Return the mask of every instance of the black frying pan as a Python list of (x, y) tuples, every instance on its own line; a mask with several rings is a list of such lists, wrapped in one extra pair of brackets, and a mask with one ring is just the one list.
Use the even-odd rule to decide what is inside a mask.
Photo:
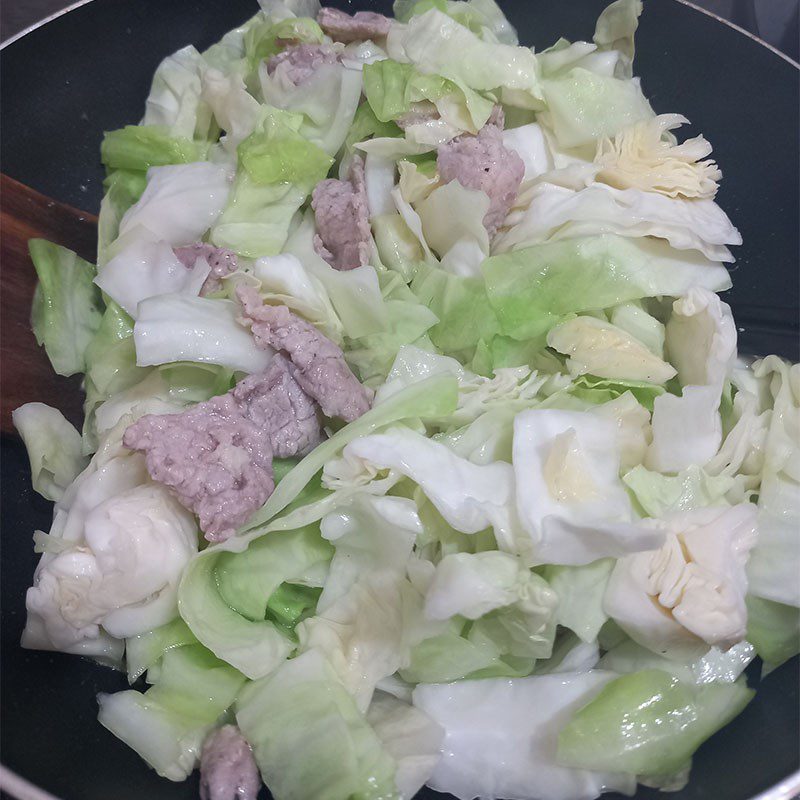
[[(740, 350), (747, 353), (775, 352), (798, 359), (798, 67), (750, 37), (676, 0), (647, 0), (638, 38), (636, 69), (657, 112), (683, 112), (708, 137), (725, 175), (718, 200), (744, 235), (728, 300), (740, 329)], [(256, 11), (255, 0), (93, 0), (6, 46), (2, 53), (2, 171), (54, 198), (96, 213), (102, 193), (99, 148), (102, 132), (139, 120), (153, 71), (163, 57), (189, 42), (203, 48)], [(30, 532), (50, 525), (50, 506), (31, 490), (25, 453), (18, 440), (2, 440), (2, 548), (1, 757), (5, 766), (63, 800), (179, 800), (199, 797), (196, 778), (179, 785), (160, 779), (96, 721), (96, 692), (126, 689), (125, 677), (72, 656), (23, 651), (18, 644), (24, 621), (24, 595), (35, 565)], [(763, 681), (755, 701), (736, 720), (698, 751), (689, 787), (671, 797), (675, 800), (744, 800), (772, 787), (799, 768), (798, 662), (796, 658)], [(605, 0), (500, 0), (523, 43), (543, 48), (562, 36), (587, 39)], [(390, 0), (329, 3), (350, 9), (367, 8), (389, 12)], [(636, 798), (665, 797), (642, 788)], [(750, 669), (752, 684), (757, 681), (757, 669)], [(428, 791), (423, 798), (443, 797)]]

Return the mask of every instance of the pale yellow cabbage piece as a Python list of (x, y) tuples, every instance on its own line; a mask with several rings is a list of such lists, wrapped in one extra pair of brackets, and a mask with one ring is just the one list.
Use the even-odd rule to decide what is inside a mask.
[(649, 350), (645, 345), (622, 329), (590, 316), (578, 316), (558, 325), (549, 332), (547, 339), (548, 346), (569, 357), (567, 367), (571, 375), (591, 374), (603, 378), (622, 380), (645, 381), (657, 384), (664, 383), (676, 374), (676, 370)]
[(672, 197), (699, 198), (713, 198), (716, 194), (722, 174), (714, 161), (706, 158), (713, 151), (710, 144), (701, 134), (678, 145), (668, 132), (688, 122), (686, 118), (677, 114), (666, 114), (638, 122), (622, 130), (611, 138), (606, 137), (599, 140), (594, 162), (600, 168), (595, 180), (622, 189), (632, 188), (655, 192)]

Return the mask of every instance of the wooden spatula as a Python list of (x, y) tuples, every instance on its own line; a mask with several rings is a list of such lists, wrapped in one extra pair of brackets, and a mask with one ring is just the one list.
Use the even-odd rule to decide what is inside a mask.
[(0, 428), (3, 434), (13, 431), (10, 412), (18, 406), (29, 401), (40, 401), (60, 409), (70, 421), (79, 426), (82, 419), (82, 393), (80, 389), (81, 376), (65, 378), (55, 374), (44, 350), (38, 346), (30, 326), (30, 308), (37, 277), (28, 250), (27, 241), (32, 238), (44, 238), (70, 249), (90, 262), (95, 262), (97, 241), (97, 217), (55, 201), (4, 175), (0, 175)]

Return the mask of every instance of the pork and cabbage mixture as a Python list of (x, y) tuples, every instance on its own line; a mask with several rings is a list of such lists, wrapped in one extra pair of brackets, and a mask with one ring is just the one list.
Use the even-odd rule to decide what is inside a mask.
[(15, 411), (15, 422), (29, 450), (34, 487), (55, 504), (52, 528), (33, 535), (41, 559), (29, 590), (23, 646), (87, 656), (126, 672), (131, 689), (98, 696), (100, 722), (167, 780), (182, 781), (197, 768), (204, 800), (254, 799), (264, 782), (277, 800), (411, 799), (424, 784), (462, 799), (589, 800), (607, 790), (633, 793), (638, 783), (672, 790), (686, 784), (694, 751), (753, 699), (742, 671), (758, 654), (767, 673), (796, 652), (800, 614), (800, 369), (773, 355), (755, 360), (737, 355), (737, 328), (724, 298), (739, 232), (714, 200), (722, 175), (703, 136), (685, 138), (679, 113), (656, 114), (633, 73), (640, 0), (616, 0), (601, 14), (591, 42), (561, 40), (539, 54), (523, 46), (494, 0), (395, 0), (394, 16), (320, 8), (315, 0), (262, 0), (258, 14), (201, 54), (190, 44), (160, 63), (140, 122), (106, 134), (101, 150), (107, 173), (96, 266), (43, 240), (30, 243), (40, 282), (33, 309), (34, 329), (59, 374), (84, 374), (85, 422), (79, 432), (55, 409), (35, 402)]

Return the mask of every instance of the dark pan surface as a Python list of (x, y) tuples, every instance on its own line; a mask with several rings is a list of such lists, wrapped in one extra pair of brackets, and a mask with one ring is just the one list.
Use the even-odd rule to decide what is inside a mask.
[[(798, 69), (758, 43), (675, 0), (648, 0), (638, 39), (637, 71), (657, 112), (683, 112), (711, 140), (725, 176), (718, 200), (745, 236), (733, 277), (735, 286), (725, 299), (732, 304), (739, 327), (741, 352), (775, 352), (798, 359)], [(2, 169), (11, 176), (60, 200), (96, 213), (102, 193), (98, 150), (103, 131), (139, 120), (153, 71), (163, 56), (190, 42), (202, 49), (257, 10), (253, 0), (208, 3), (197, 0), (95, 0), (15, 42), (2, 52)], [(196, 778), (179, 785), (162, 780), (96, 722), (95, 693), (126, 688), (124, 676), (70, 656), (23, 651), (18, 644), (24, 621), (24, 595), (35, 565), (30, 536), (35, 528), (49, 528), (50, 506), (31, 490), (25, 453), (17, 439), (2, 439), (2, 551), (0, 583), (2, 594), (2, 711), (0, 743), (3, 764), (64, 800), (180, 800), (198, 797)], [(677, 800), (746, 800), (798, 769), (798, 666), (796, 658), (767, 678), (749, 709), (699, 751), (689, 787), (671, 796)], [(560, 37), (589, 38), (605, 0), (500, 0), (524, 43), (543, 48)], [(391, 3), (358, 1), (331, 5), (387, 11)], [(665, 797), (651, 790), (640, 790), (637, 798)], [(57, 406), (58, 398), (40, 398)], [(443, 797), (430, 791), (422, 797)]]

